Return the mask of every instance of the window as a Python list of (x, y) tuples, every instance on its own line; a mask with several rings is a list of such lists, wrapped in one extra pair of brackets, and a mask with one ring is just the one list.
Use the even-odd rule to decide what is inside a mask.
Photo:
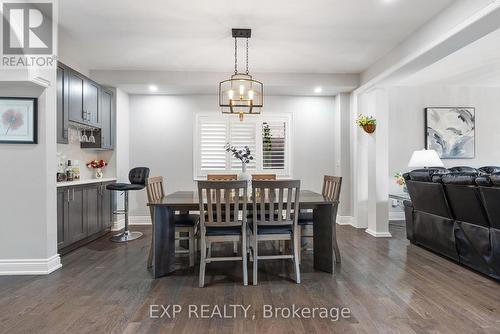
[(231, 115), (214, 115), (214, 113), (198, 113), (195, 118), (194, 141), (194, 174), (195, 179), (205, 178), (207, 174), (213, 173), (236, 172), (241, 171), (241, 162), (225, 151), (224, 144), (229, 143), (239, 148), (249, 146), (254, 158), (247, 166), (247, 172), (259, 172), (274, 173), (284, 177), (291, 176), (291, 170), (290, 166), (291, 156), (290, 144), (291, 140), (291, 123), (292, 119), (291, 114), (249, 116), (241, 123), (238, 118)]

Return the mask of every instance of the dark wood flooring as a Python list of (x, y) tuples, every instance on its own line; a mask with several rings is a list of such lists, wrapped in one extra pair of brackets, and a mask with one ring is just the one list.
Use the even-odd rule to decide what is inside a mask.
[[(404, 230), (392, 227), (394, 237), (390, 239), (375, 239), (363, 231), (342, 225), (338, 229), (339, 246), (342, 254), (342, 264), (337, 266), (335, 276), (312, 270), (312, 257), (305, 255), (302, 267), (302, 284), (298, 285), (293, 282), (292, 265), (280, 260), (260, 262), (259, 286), (242, 286), (241, 265), (233, 263), (215, 263), (207, 266), (206, 288), (198, 288), (198, 270), (183, 269), (171, 276), (153, 280), (146, 266), (150, 234), (149, 228), (134, 228), (145, 231), (145, 237), (127, 244), (114, 244), (104, 237), (63, 257), (63, 268), (47, 276), (0, 277), (0, 333), (13, 333), (500, 333), (500, 284), (427, 251), (409, 244), (404, 235)], [(182, 312), (176, 319), (153, 319), (149, 317), (150, 304), (180, 304), (186, 309), (189, 304), (201, 305), (250, 304), (256, 319), (189, 319), (187, 310)], [(349, 307), (352, 318), (333, 321), (326, 319), (263, 319), (260, 310), (264, 304), (289, 307), (293, 304), (304, 307)], [(179, 258), (179, 264), (187, 264), (187, 258)]]

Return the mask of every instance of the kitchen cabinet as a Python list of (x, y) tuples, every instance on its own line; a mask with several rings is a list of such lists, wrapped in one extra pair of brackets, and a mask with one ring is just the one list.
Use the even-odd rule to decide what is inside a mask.
[(58, 250), (64, 250), (60, 253), (64, 253), (86, 243), (91, 241), (109, 231), (113, 223), (112, 213), (114, 205), (112, 192), (106, 189), (106, 185), (114, 182), (97, 182), (83, 185), (60, 187), (57, 191), (57, 230)]
[(114, 149), (114, 93), (111, 91), (103, 88), (102, 87), (100, 91), (101, 113), (102, 116), (101, 121), (101, 148), (106, 149)]
[(69, 73), (70, 69), (63, 65), (59, 63), (57, 67), (57, 78), (56, 82), (57, 98), (57, 143), (64, 144), (68, 144), (68, 125), (69, 127), (68, 100), (69, 95), (68, 92), (68, 85)]
[(83, 102), (83, 97), (85, 81), (85, 77), (76, 72), (77, 71), (70, 70), (68, 76), (68, 92), (69, 96), (68, 107), (69, 120), (76, 123), (87, 124), (89, 121), (88, 115), (84, 113)]
[(101, 117), (99, 107), (99, 85), (96, 83), (88, 79), (86, 79), (84, 83), (83, 100), (83, 112), (87, 118), (87, 122), (92, 126), (99, 127), (101, 122)]

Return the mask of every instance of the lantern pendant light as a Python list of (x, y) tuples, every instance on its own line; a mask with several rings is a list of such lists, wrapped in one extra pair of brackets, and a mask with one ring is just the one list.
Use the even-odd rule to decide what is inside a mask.
[[(251, 29), (232, 29), (232, 33), (235, 43), (235, 54), (234, 73), (230, 79), (223, 81), (219, 83), (219, 103), (223, 114), (238, 114), (241, 122), (245, 114), (260, 114), (263, 106), (263, 83), (253, 79), (249, 73), (248, 56), (248, 42), (251, 35)], [(246, 69), (244, 74), (238, 71), (238, 39), (246, 39)]]

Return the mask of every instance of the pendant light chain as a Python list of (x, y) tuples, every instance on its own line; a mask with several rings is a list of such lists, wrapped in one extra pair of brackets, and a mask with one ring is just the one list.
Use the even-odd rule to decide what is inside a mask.
[(249, 72), (249, 40), (250, 39), (246, 38), (246, 73), (248, 76)]
[(237, 38), (234, 38), (235, 42), (235, 51), (234, 55), (235, 59), (235, 64), (234, 73), (236, 74), (238, 73), (237, 60)]

